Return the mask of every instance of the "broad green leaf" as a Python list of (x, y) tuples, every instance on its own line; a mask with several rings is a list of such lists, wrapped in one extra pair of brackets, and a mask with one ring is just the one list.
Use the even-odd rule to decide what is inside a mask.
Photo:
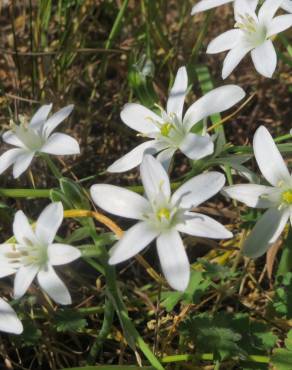
[(69, 309), (59, 309), (56, 313), (54, 319), (54, 325), (57, 331), (60, 332), (65, 332), (69, 331), (72, 332), (76, 332), (80, 330), (85, 328), (87, 326), (87, 322), (84, 318), (82, 314), (75, 310)]
[(275, 350), (273, 355), (272, 356), (271, 361), (276, 370), (291, 370), (292, 368), (292, 351), (286, 350), (288, 349), (284, 349), (280, 348), (282, 349), (277, 349)]

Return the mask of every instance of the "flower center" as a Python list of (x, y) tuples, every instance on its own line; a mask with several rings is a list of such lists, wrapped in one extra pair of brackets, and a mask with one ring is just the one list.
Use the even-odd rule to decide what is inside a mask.
[(235, 24), (235, 28), (238, 28), (244, 32), (246, 37), (246, 41), (253, 47), (256, 47), (262, 44), (266, 39), (267, 34), (267, 30), (265, 26), (257, 22), (258, 21), (251, 16), (251, 15), (246, 14), (244, 15), (240, 14), (237, 16), (241, 19)]
[(19, 116), (19, 120), (20, 124), (18, 125), (12, 121), (10, 122), (12, 131), (13, 131), (18, 138), (26, 147), (28, 149), (32, 151), (36, 151), (40, 149), (44, 143), (44, 141), (41, 135), (30, 127), (28, 122), (26, 118), (23, 116)]
[(48, 261), (47, 247), (42, 245), (33, 245), (29, 240), (27, 245), (15, 245), (15, 249), (10, 251), (5, 254), (6, 258), (10, 259), (10, 263), (19, 263), (23, 265), (36, 265), (40, 267), (45, 265)]
[(170, 220), (171, 215), (171, 211), (167, 208), (163, 207), (165, 208), (160, 208), (157, 212), (157, 218), (160, 220), (158, 221), (162, 221), (162, 219)]
[(170, 132), (173, 127), (173, 124), (168, 122), (165, 123), (161, 125), (163, 126), (160, 127), (160, 131), (162, 136), (168, 137), (168, 136)]
[(281, 196), (282, 200), (285, 204), (291, 205), (292, 203), (292, 189), (291, 189), (284, 191)]

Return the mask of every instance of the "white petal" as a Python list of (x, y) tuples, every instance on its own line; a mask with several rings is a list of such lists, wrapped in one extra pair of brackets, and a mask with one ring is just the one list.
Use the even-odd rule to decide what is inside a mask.
[(282, 232), (287, 222), (289, 217), (289, 213), (287, 210), (281, 211), (276, 208), (271, 208), (265, 212), (263, 216), (258, 221), (246, 240), (243, 249), (243, 253), (248, 256), (254, 258), (259, 257), (264, 254), (267, 250), (278, 238)]
[(110, 251), (111, 256), (109, 260), (109, 264), (113, 265), (124, 261), (132, 257), (137, 254), (149, 244), (157, 237), (158, 233), (157, 231), (150, 227), (148, 223), (144, 222), (139, 222), (126, 231), (122, 237), (114, 246)]
[(157, 197), (157, 195), (162, 193), (168, 199), (171, 193), (169, 178), (167, 173), (160, 162), (151, 155), (145, 155), (141, 164), (140, 169), (141, 178), (144, 188), (146, 194), (148, 199), (151, 200)]
[(288, 12), (292, 13), (292, 0), (284, 0), (282, 4), (281, 3), (281, 8)]
[(38, 281), (40, 286), (55, 302), (63, 305), (67, 305), (72, 303), (71, 297), (69, 292), (67, 288), (63, 282), (58, 276), (52, 266), (48, 265), (45, 269), (40, 270), (37, 276)]
[(274, 207), (279, 204), (280, 198), (280, 194), (278, 190), (273, 187), (266, 186), (262, 185), (252, 184), (240, 184), (226, 187), (222, 190), (222, 194), (223, 194), (231, 198), (239, 201), (245, 204), (250, 207), (257, 208), (267, 208)]
[(230, 75), (240, 62), (245, 56), (252, 48), (251, 46), (245, 46), (241, 43), (239, 43), (236, 47), (230, 50), (226, 56), (223, 63), (222, 76), (223, 79), (227, 78)]
[(207, 93), (190, 106), (186, 113), (184, 117), (184, 124), (188, 130), (195, 124), (201, 120), (215, 113), (219, 113), (224, 111), (232, 107), (244, 97), (245, 93), (243, 89), (238, 86), (234, 85), (226, 85), (221, 87), (216, 88)]
[(178, 189), (174, 193), (171, 200), (173, 205), (179, 202), (180, 207), (188, 209), (188, 208), (195, 207), (199, 205), (213, 196), (220, 191), (223, 187), (225, 183), (225, 179), (224, 175), (218, 172), (208, 172), (194, 177), (185, 183)]
[(21, 334), (23, 330), (23, 327), (21, 322), (18, 318), (15, 312), (12, 308), (7, 302), (0, 298), (0, 331), (16, 334)]
[(207, 135), (203, 136), (192, 133), (188, 133), (185, 138), (180, 145), (180, 150), (189, 158), (193, 160), (197, 160), (205, 157), (212, 154), (214, 151), (214, 144), (212, 140), (209, 135)]
[(55, 244), (51, 244), (48, 248), (48, 251), (49, 263), (54, 266), (55, 265), (61, 265), (69, 263), (77, 259), (81, 256), (81, 254), (80, 250), (72, 246), (64, 244), (58, 243), (53, 243)]
[(279, 8), (280, 7), (283, 0), (265, 0), (263, 4), (259, 10), (258, 15), (260, 22), (264, 22), (266, 23), (272, 20), (272, 19)]
[(96, 205), (101, 208), (110, 213), (123, 217), (135, 219), (141, 219), (144, 217), (142, 215), (149, 206), (148, 201), (140, 195), (124, 188), (112, 185), (102, 184), (98, 184), (91, 186), (90, 191), (91, 196)]
[(39, 269), (37, 265), (28, 265), (20, 268), (16, 273), (14, 283), (14, 297), (18, 299), (19, 298), (20, 298), (24, 295), (34, 279)]
[(121, 112), (121, 118), (124, 123), (128, 126), (134, 130), (147, 135), (148, 134), (159, 131), (158, 127), (152, 121), (157, 121), (162, 123), (162, 118), (147, 108), (139, 104), (133, 103), (126, 104)]
[(235, 0), (234, 3), (234, 8), (235, 18), (237, 22), (241, 22), (242, 21), (241, 16), (245, 16), (248, 15), (252, 17), (257, 21), (257, 17), (255, 13), (256, 8), (258, 1), (252, 0)]
[(0, 264), (0, 278), (1, 278), (12, 275), (13, 274), (16, 272), (16, 269), (11, 268), (7, 263), (6, 266), (3, 266), (1, 262)]
[(206, 52), (209, 54), (213, 54), (225, 51), (234, 48), (237, 44), (239, 40), (242, 35), (242, 31), (238, 29), (233, 29), (223, 33), (211, 41), (208, 46)]
[(180, 121), (182, 118), (183, 109), (185, 97), (187, 92), (188, 82), (188, 77), (186, 67), (180, 67), (178, 70), (174, 83), (170, 92), (170, 94), (167, 103), (167, 114), (175, 113), (177, 117), (178, 117)]
[(157, 238), (157, 249), (160, 261), (161, 266), (165, 277), (171, 287), (176, 290), (183, 291), (187, 288), (189, 282), (190, 274), (190, 269), (189, 262), (183, 243), (179, 234), (176, 230), (171, 230), (162, 234)]
[(69, 155), (80, 154), (80, 148), (78, 143), (77, 140), (68, 135), (60, 133), (55, 133), (50, 136), (46, 142), (42, 147), (40, 150), (42, 152), (55, 155)]
[(191, 14), (193, 15), (199, 12), (200, 12), (211, 9), (216, 7), (233, 1), (234, 0), (201, 0), (194, 6), (193, 6)]
[(48, 104), (50, 105), (45, 105), (41, 106), (33, 116), (30, 122), (29, 126), (34, 129), (36, 129), (41, 128), (46, 121), (47, 118), (52, 108), (52, 104)]
[(201, 237), (211, 238), (218, 239), (223, 239), (232, 238), (232, 233), (228, 230), (221, 224), (213, 219), (205, 215), (197, 213), (191, 212), (186, 212), (192, 219), (187, 219), (184, 223), (178, 224), (176, 227), (178, 231), (191, 235)]
[(17, 248), (17, 245), (15, 248), (15, 244), (10, 243), (12, 244), (6, 243), (8, 244), (1, 244), (0, 247), (0, 278), (14, 274), (19, 267), (19, 263), (11, 259), (10, 256), (14, 253)]
[[(235, 3), (241, 2), (239, 1), (243, 2), (243, 1), (247, 3), (246, 7), (247, 6), (251, 9), (249, 10), (254, 12), (256, 9), (259, 2), (259, 0), (235, 0), (234, 3), (234, 7), (241, 6), (245, 6), (240, 4), (239, 5)], [(244, 10), (243, 8), (240, 9)], [(238, 7), (237, 9), (239, 9)]]
[(0, 157), (0, 174), (1, 174), (17, 160), (17, 158), (21, 156), (21, 155), (26, 152), (22, 149), (14, 148), (16, 149), (11, 149), (3, 153)]
[(270, 184), (277, 186), (284, 181), (290, 182), (290, 175), (286, 165), (270, 133), (264, 126), (260, 126), (257, 130), (254, 136), (253, 143), (253, 147), (256, 160), (259, 167), (263, 175)]
[(44, 126), (44, 134), (45, 134), (47, 138), (55, 128), (70, 115), (74, 107), (74, 105), (68, 105), (52, 115), (46, 122)]
[(24, 153), (18, 156), (14, 164), (13, 169), (13, 176), (14, 178), (18, 178), (23, 172), (25, 172), (30, 165), (33, 159), (34, 155), (34, 153), (32, 152), (24, 152)]
[(18, 210), (20, 211), (17, 211), (14, 218), (13, 227), (13, 232), (16, 239), (19, 244), (23, 245), (27, 245), (36, 244), (37, 242), (35, 235), (29, 223), (27, 218), (23, 212), (24, 211)]
[(2, 135), (3, 141), (11, 145), (13, 145), (21, 148), (25, 148), (25, 146), (19, 139), (15, 134), (13, 131), (9, 130)]
[(36, 223), (35, 234), (38, 240), (45, 245), (48, 245), (52, 243), (61, 224), (63, 220), (63, 206), (61, 202), (53, 202), (47, 206), (42, 212), (38, 218)]
[[(267, 37), (270, 37), (283, 31), (291, 27), (292, 25), (292, 14), (285, 14), (287, 15), (282, 15), (274, 18), (268, 25), (268, 28)], [(291, 2), (291, 7), (292, 5), (292, 0)]]
[(143, 143), (139, 145), (132, 150), (128, 153), (116, 161), (106, 169), (108, 172), (117, 173), (124, 172), (129, 170), (141, 164), (143, 157), (144, 153), (154, 154), (158, 151), (155, 147), (156, 140), (150, 140), (148, 141)]
[(277, 56), (273, 44), (271, 40), (267, 40), (261, 45), (257, 47), (251, 51), (251, 56), (255, 67), (257, 71), (257, 72), (266, 77), (271, 78), (276, 68), (277, 64)]
[(170, 166), (171, 162), (172, 159), (176, 150), (171, 148), (166, 148), (168, 149), (163, 150), (157, 155), (157, 159), (162, 165), (166, 171), (168, 171)]

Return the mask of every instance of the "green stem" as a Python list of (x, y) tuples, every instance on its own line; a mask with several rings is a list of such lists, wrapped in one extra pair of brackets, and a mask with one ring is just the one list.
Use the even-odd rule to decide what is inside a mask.
[[(99, 259), (103, 266), (106, 280), (106, 290), (107, 296), (109, 300), (112, 304), (118, 316), (125, 335), (125, 337), (130, 347), (135, 351), (135, 345), (137, 345), (143, 353), (153, 367), (157, 370), (164, 370), (164, 369), (157, 358), (152, 352), (149, 347), (144, 341), (136, 329), (128, 315), (128, 313), (122, 299), (118, 288), (117, 283), (116, 271), (114, 267), (108, 264), (108, 255), (107, 251), (103, 246), (99, 244), (100, 252), (100, 257)], [(96, 232), (95, 228), (91, 230), (91, 236), (94, 242), (99, 242)], [(99, 272), (100, 270), (98, 267), (97, 269)]]
[(110, 332), (111, 329), (114, 316), (114, 307), (112, 303), (109, 299), (106, 299), (105, 304), (103, 323), (98, 335), (95, 341), (90, 350), (87, 360), (89, 364), (94, 364), (97, 357), (102, 348), (103, 343), (104, 341), (107, 337)]
[(278, 143), (279, 143), (286, 140), (290, 140), (292, 137), (292, 135), (290, 134), (286, 134), (281, 136), (280, 136), (274, 139), (275, 142)]
[(158, 370), (164, 370), (164, 369), (157, 358), (152, 352), (146, 343), (140, 335), (136, 329), (128, 315), (126, 308), (123, 302), (118, 289), (116, 282), (117, 282), (115, 269), (107, 264), (105, 267), (106, 271), (107, 293), (112, 302), (115, 307), (116, 312), (119, 318), (125, 334), (126, 339), (131, 348), (135, 350), (135, 342), (138, 346), (153, 367)]
[[(199, 361), (211, 361), (215, 360), (213, 354), (209, 353), (203, 353), (205, 354), (191, 355), (187, 354), (177, 355), (167, 356), (162, 358), (161, 361), (163, 363), (174, 363), (178, 362)], [(250, 355), (250, 356), (241, 362), (252, 362), (259, 363), (268, 364), (270, 361), (269, 357), (265, 356), (254, 355)]]
[(214, 10), (210, 10), (206, 12), (206, 15), (204, 20), (203, 25), (200, 29), (200, 31), (195, 44), (192, 50), (190, 60), (190, 64), (196, 64), (198, 56), (198, 54), (203, 44), (203, 41), (208, 30), (209, 26), (210, 23), (214, 15)]
[(4, 188), (0, 189), (0, 196), (16, 198), (49, 198), (50, 194), (50, 189), (7, 189)]
[[(120, 32), (120, 28), (121, 28), (124, 15), (128, 6), (129, 0), (124, 0), (124, 1), (121, 7), (115, 20), (112, 28), (108, 38), (105, 44), (105, 48), (106, 50), (111, 48), (115, 39), (119, 34)], [(101, 65), (101, 73), (104, 77), (106, 72), (108, 64), (108, 58), (103, 58)]]
[[(24, 189), (26, 188), (20, 189), (14, 189), (0, 188), (0, 196), (15, 198), (48, 198), (50, 197), (50, 193), (52, 189)], [(144, 190), (143, 186), (130, 186), (125, 188), (135, 192), (142, 194)], [(172, 190), (176, 190), (182, 183), (183, 182), (175, 182), (171, 184), (171, 186)]]
[(42, 156), (44, 160), (45, 160), (53, 175), (58, 179), (62, 178), (62, 175), (60, 171), (54, 163), (48, 154), (46, 154), (42, 153)]

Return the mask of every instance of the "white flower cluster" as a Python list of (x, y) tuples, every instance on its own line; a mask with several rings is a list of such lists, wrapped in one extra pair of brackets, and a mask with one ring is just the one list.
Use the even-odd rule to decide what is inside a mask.
[[(280, 15), (275, 17), (277, 10), (281, 7), (291, 13), (292, 13), (292, 0), (265, 0), (257, 14), (256, 9), (258, 4), (258, 0), (234, 0), (234, 8), (235, 24), (234, 29), (225, 32), (213, 40), (209, 45), (206, 53), (213, 54), (225, 51), (229, 51), (223, 63), (222, 78), (224, 79), (230, 75), (247, 53), (251, 52), (252, 61), (258, 73), (266, 77), (272, 77), (277, 65), (277, 56), (271, 39), (272, 39), (279, 33), (291, 27), (292, 23), (292, 14)], [(231, 0), (202, 0), (193, 7), (192, 14), (218, 6), (233, 1)]]
[[(227, 85), (214, 89), (195, 102), (184, 112), (184, 102), (188, 89), (188, 79), (186, 67), (180, 67), (167, 101), (166, 111), (160, 107), (154, 112), (137, 103), (129, 103), (122, 110), (121, 119), (129, 127), (135, 130), (143, 137), (148, 139), (111, 165), (107, 171), (114, 173), (124, 172), (140, 165), (140, 173), (145, 193), (141, 195), (121, 187), (105, 184), (94, 184), (90, 190), (91, 197), (97, 206), (114, 215), (136, 220), (136, 224), (128, 229), (110, 251), (109, 264), (116, 264), (131, 258), (155, 240), (160, 263), (165, 277), (172, 288), (182, 291), (187, 288), (190, 276), (190, 266), (180, 233), (201, 237), (221, 239), (232, 238), (232, 233), (215, 220), (194, 209), (221, 191), (227, 196), (243, 202), (249, 207), (268, 208), (246, 240), (243, 250), (246, 255), (255, 258), (265, 253), (267, 249), (280, 235), (288, 220), (292, 221), (292, 178), (269, 132), (262, 126), (256, 131), (253, 144), (255, 158), (263, 175), (271, 186), (255, 184), (225, 186), (225, 176), (218, 172), (205, 172), (188, 180), (172, 193), (168, 172), (174, 153), (178, 150), (191, 160), (199, 160), (214, 153), (214, 137), (209, 136), (205, 129), (197, 129), (196, 125), (213, 114), (227, 111), (245, 97), (243, 89), (235, 85)], [(14, 274), (14, 299), (22, 298), (36, 277), (41, 289), (57, 303), (66, 305), (71, 303), (70, 293), (52, 266), (64, 265), (77, 259), (82, 255), (77, 247), (53, 242), (63, 219), (63, 205), (57, 201), (48, 205), (40, 215), (35, 225), (31, 225), (22, 211), (16, 212), (13, 225), (14, 238), (0, 246), (0, 278)], [(225, 32), (210, 43), (207, 52), (212, 53), (230, 50), (224, 62), (222, 77), (226, 78), (250, 50), (256, 70), (264, 76), (271, 77), (276, 67), (276, 54), (270, 38), (292, 25), (292, 15), (288, 14), (274, 17), (279, 7), (291, 12), (291, 0), (266, 0), (256, 14), (258, 0), (234, 0), (235, 29)], [(5, 152), (0, 158), (0, 174), (13, 164), (13, 175), (16, 179), (28, 168), (33, 158), (42, 154), (66, 155), (79, 154), (79, 143), (68, 135), (52, 132), (72, 111), (73, 105), (65, 107), (48, 118), (52, 105), (44, 105), (35, 114), (30, 121), (20, 118), (20, 125), (13, 123), (11, 129), (3, 134), (3, 141), (16, 147)], [(0, 331), (18, 334), (22, 332), (22, 325), (15, 312), (6, 301), (0, 298)], [(228, 0), (203, 0), (193, 7), (193, 14), (232, 1)]]

